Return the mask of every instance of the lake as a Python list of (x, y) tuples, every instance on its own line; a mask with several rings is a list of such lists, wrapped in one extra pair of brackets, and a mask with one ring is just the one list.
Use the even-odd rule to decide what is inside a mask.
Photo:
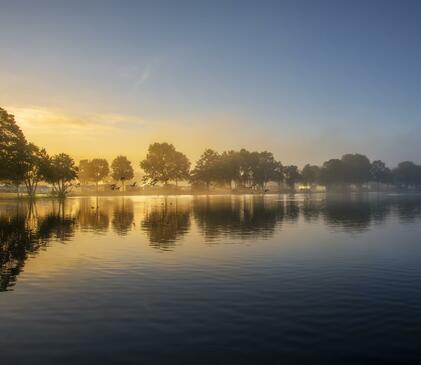
[(256, 195), (70, 198), (63, 203), (41, 199), (31, 206), (28, 202), (0, 201), (0, 260), (1, 264), (0, 299), (0, 354), (3, 363), (60, 364), (118, 363), (123, 364), (229, 364), (237, 363), (330, 364), (419, 364), (421, 359), (421, 195), (364, 194), (346, 196), (308, 195)]

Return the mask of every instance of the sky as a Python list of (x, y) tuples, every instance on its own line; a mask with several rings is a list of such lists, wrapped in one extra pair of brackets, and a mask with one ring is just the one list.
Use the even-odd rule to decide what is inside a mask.
[(50, 153), (67, 152), (76, 159), (102, 157), (110, 160), (120, 154), (127, 155), (136, 167), (144, 156), (150, 143), (168, 141), (195, 161), (206, 147), (221, 151), (229, 149), (269, 150), (285, 164), (317, 163), (352, 152), (365, 153), (371, 159), (382, 159), (392, 166), (403, 159), (421, 163), (421, 2), (380, 0), (204, 1), (128, 1), (0, 0), (0, 106), (13, 113), (29, 140), (46, 148)]

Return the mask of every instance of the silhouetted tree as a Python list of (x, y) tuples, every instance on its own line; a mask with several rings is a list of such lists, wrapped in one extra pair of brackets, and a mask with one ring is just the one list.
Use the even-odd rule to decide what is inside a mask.
[(259, 186), (263, 191), (266, 187), (266, 184), (270, 181), (277, 181), (279, 177), (278, 175), (279, 163), (275, 159), (272, 153), (265, 151), (261, 152), (252, 152), (250, 156), (252, 162), (250, 168), (252, 176), (253, 186)]
[(191, 173), (191, 179), (192, 183), (204, 183), (209, 191), (211, 183), (218, 181), (219, 166), (220, 158), (221, 158), (219, 154), (211, 149), (206, 149), (203, 153), (200, 158), (197, 162), (195, 167)]
[(35, 195), (37, 187), (39, 182), (47, 179), (51, 161), (45, 149), (41, 149), (31, 143), (28, 143), (25, 148), (24, 169), (24, 182), (29, 196), (32, 197)]
[(315, 165), (306, 164), (301, 172), (302, 182), (310, 186), (317, 183), (320, 179), (321, 171), (320, 167), (319, 167)]
[(17, 125), (13, 115), (8, 113), (4, 109), (0, 108), (0, 181), (13, 181), (20, 184), (23, 180), (23, 170), (20, 162), (24, 155), (24, 149), (26, 145), (26, 140), (19, 126)]
[(178, 186), (178, 181), (183, 180), (188, 180), (190, 175), (190, 167), (191, 163), (188, 159), (183, 153), (176, 151), (174, 157), (174, 173), (173, 171), (174, 178), (173, 178)]
[(80, 160), (78, 168), (78, 178), (81, 185), (86, 185), (89, 181), (92, 174), (91, 171), (91, 164), (89, 160), (85, 159), (84, 160)]
[(123, 186), (123, 191), (125, 191), (125, 182), (134, 178), (134, 172), (130, 162), (127, 158), (126, 156), (117, 156), (113, 161), (111, 166), (112, 172), (112, 178), (117, 181), (121, 182)]
[(371, 165), (369, 159), (365, 155), (359, 154), (344, 154), (341, 160), (343, 165), (343, 169), (345, 177), (345, 182), (349, 184), (353, 184), (360, 188), (362, 184), (363, 184), (369, 181), (371, 177)]
[(110, 169), (109, 171), (109, 166), (107, 160), (98, 158), (96, 158), (89, 162), (90, 166), (88, 175), (90, 180), (94, 182), (96, 186), (96, 190), (98, 193), (98, 185), (100, 181), (101, 181), (109, 175)]
[(343, 162), (339, 159), (331, 159), (323, 163), (320, 173), (320, 180), (322, 185), (326, 186), (327, 189), (331, 189), (334, 185), (340, 185), (344, 184), (345, 180), (344, 175), (344, 169)]
[(301, 175), (299, 171), (297, 166), (291, 165), (292, 166), (288, 166), (284, 167), (284, 171), (285, 181), (288, 187), (293, 191), (294, 191), (295, 185), (297, 183), (301, 180)]
[(382, 160), (377, 160), (372, 162), (370, 172), (372, 180), (373, 180), (379, 184), (380, 183), (387, 183), (391, 181), (391, 171)]
[(393, 169), (393, 177), (396, 183), (403, 186), (408, 187), (412, 186), (416, 187), (421, 185), (421, 166), (417, 165), (410, 161), (405, 161), (398, 164), (397, 168)]
[(46, 176), (46, 181), (52, 184), (54, 192), (61, 198), (65, 197), (69, 191), (72, 185), (72, 181), (77, 178), (77, 167), (76, 167), (73, 159), (66, 154), (62, 153), (52, 157)]
[(163, 183), (165, 185), (172, 180), (178, 181), (180, 179), (187, 178), (190, 164), (185, 156), (175, 150), (174, 146), (172, 144), (164, 143), (154, 143), (148, 147), (148, 153), (145, 159), (140, 163), (140, 167), (145, 171), (145, 175), (144, 179), (153, 185), (159, 182)]

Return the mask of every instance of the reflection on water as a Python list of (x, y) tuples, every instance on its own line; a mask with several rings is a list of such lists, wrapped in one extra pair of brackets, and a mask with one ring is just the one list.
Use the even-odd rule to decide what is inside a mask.
[[(70, 242), (77, 231), (98, 234), (110, 234), (110, 220), (112, 231), (119, 236), (125, 236), (131, 233), (145, 233), (151, 246), (162, 251), (172, 251), (178, 242), (190, 231), (193, 220), (205, 243), (221, 243), (225, 239), (248, 240), (252, 238), (266, 239), (281, 230), (283, 223), (295, 224), (301, 217), (308, 223), (321, 223), (332, 230), (353, 233), (368, 231), (371, 225), (381, 223), (391, 215), (398, 217), (402, 223), (415, 221), (421, 214), (421, 196), (383, 196), (373, 195), (296, 197), (282, 196), (213, 196), (146, 198), (135, 202), (130, 198), (90, 198), (70, 199), (64, 203), (43, 201), (36, 203), (25, 203), (3, 202), (0, 206), (0, 229), (1, 291), (13, 286), (28, 257), (35, 254), (42, 247), (46, 247), (49, 241)], [(135, 204), (137, 208), (135, 216)]]
[(421, 242), (421, 196), (367, 194), (340, 196), (313, 195), (133, 197), (70, 198), (63, 204), (49, 200), (39, 200), (34, 204), (0, 200), (0, 321), (4, 335), (0, 337), (3, 362), (40, 364), (51, 363), (136, 363), (155, 364), (273, 363), (302, 364), (314, 363), (351, 364), (390, 363), (419, 363), (421, 330)]
[(252, 237), (266, 237), (272, 235), (278, 224), (280, 226), (285, 216), (285, 211), (284, 202), (276, 199), (266, 199), (262, 196), (251, 196), (231, 197), (217, 196), (215, 197), (197, 197), (193, 199), (192, 206), (193, 214), (200, 231), (204, 236), (207, 242), (214, 242), (221, 237), (240, 238), (246, 239)]
[(117, 199), (114, 204), (112, 216), (113, 216), (112, 221), (113, 230), (119, 235), (123, 236), (127, 235), (132, 228), (134, 218), (133, 203), (130, 199), (126, 199)]
[(181, 237), (188, 232), (190, 225), (190, 207), (182, 202), (178, 202), (178, 199), (174, 199), (174, 202), (168, 202), (168, 199), (164, 199), (164, 202), (156, 202), (148, 207), (145, 212), (141, 224), (142, 229), (147, 233), (151, 246), (165, 251), (170, 250)]
[(15, 212), (11, 209), (6, 209), (7, 214), (0, 214), (0, 259), (1, 267), (0, 290), (3, 291), (15, 285), (16, 278), (21, 271), (27, 258), (31, 255), (35, 254), (51, 240), (63, 242), (70, 240), (73, 235), (75, 219), (67, 215), (64, 210), (64, 204), (56, 205), (52, 203), (51, 210), (40, 215), (38, 213), (35, 204), (31, 204), (24, 205), (17, 203)]

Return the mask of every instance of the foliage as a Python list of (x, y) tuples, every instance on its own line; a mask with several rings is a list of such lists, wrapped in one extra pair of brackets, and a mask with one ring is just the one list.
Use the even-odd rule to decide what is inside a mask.
[(311, 185), (317, 183), (320, 179), (321, 174), (321, 170), (319, 166), (314, 165), (306, 164), (301, 172), (302, 182), (308, 185)]
[(389, 183), (391, 180), (392, 174), (391, 176), (391, 171), (382, 160), (377, 160), (372, 162), (370, 172), (372, 181), (373, 180), (379, 183)]
[(67, 195), (70, 190), (72, 185), (72, 181), (76, 179), (78, 171), (74, 161), (69, 155), (62, 153), (52, 157), (46, 176), (46, 181), (52, 184), (54, 192), (56, 193), (58, 197), (63, 198)]
[(293, 190), (296, 183), (298, 183), (301, 179), (301, 175), (299, 171), (297, 166), (293, 165), (288, 166), (284, 167), (284, 172), (285, 182), (290, 189)]
[(88, 175), (91, 181), (93, 181), (96, 185), (98, 191), (98, 183), (108, 176), (110, 171), (108, 163), (106, 159), (95, 158), (90, 162), (89, 175)]
[(24, 176), (24, 170), (22, 161), (25, 157), (25, 152), (26, 140), (21, 130), (17, 124), (12, 114), (8, 114), (4, 109), (0, 108), (0, 181), (10, 181), (16, 184), (20, 184), (23, 180)]
[(189, 173), (190, 163), (185, 155), (175, 150), (174, 146), (172, 144), (164, 143), (154, 143), (149, 146), (146, 158), (140, 162), (140, 167), (144, 170), (145, 174), (144, 180), (154, 185), (159, 182), (165, 185), (170, 181), (176, 181), (189, 178)]
[(111, 175), (113, 179), (117, 181), (121, 181), (123, 185), (123, 191), (124, 189), (125, 181), (133, 179), (134, 175), (133, 167), (131, 166), (131, 162), (128, 160), (126, 156), (117, 156), (113, 161), (111, 165), (112, 174)]
[(41, 149), (33, 144), (31, 143), (26, 145), (25, 153), (24, 166), (24, 181), (27, 191), (28, 195), (32, 197), (35, 195), (37, 187), (39, 182), (47, 179), (49, 171), (50, 165), (50, 158), (47, 153), (45, 149)]

